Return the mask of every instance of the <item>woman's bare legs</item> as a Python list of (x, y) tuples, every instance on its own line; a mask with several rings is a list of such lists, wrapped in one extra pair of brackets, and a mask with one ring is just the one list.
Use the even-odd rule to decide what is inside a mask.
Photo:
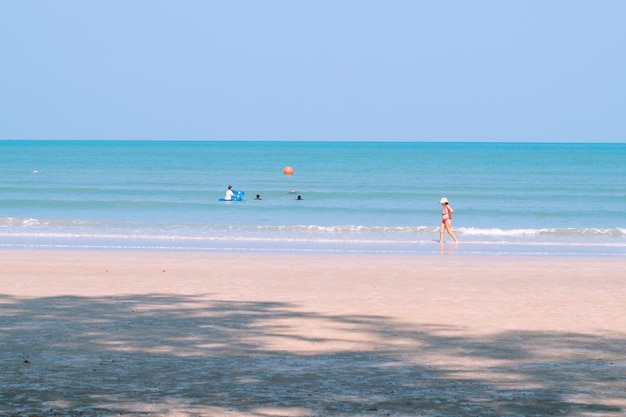
[(444, 230), (447, 231), (450, 236), (454, 239), (455, 243), (459, 243), (458, 239), (457, 238), (452, 230), (452, 220), (450, 219), (445, 221), (445, 223), (442, 223), (440, 227), (440, 243), (444, 243)]

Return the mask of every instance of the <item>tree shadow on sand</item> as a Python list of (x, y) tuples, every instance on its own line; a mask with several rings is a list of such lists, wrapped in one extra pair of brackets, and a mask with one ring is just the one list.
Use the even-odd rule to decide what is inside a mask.
[(336, 316), (301, 310), (297, 305), (272, 302), (236, 302), (215, 300), (206, 295), (197, 297), (157, 294), (125, 297), (59, 297), (30, 299), (0, 298), (0, 415), (116, 416), (215, 416), (226, 415), (265, 416), (481, 416), (624, 415), (626, 339), (583, 334), (532, 332), (515, 332), (486, 335), (468, 335), (465, 329), (426, 324), (410, 325), (379, 316)]

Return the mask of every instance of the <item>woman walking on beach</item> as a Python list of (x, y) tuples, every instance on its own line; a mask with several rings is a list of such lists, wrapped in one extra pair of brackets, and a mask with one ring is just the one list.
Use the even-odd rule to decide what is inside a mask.
[(455, 243), (460, 243), (452, 230), (452, 218), (451, 216), (454, 211), (448, 201), (446, 197), (441, 198), (439, 203), (442, 205), (442, 221), (440, 227), (440, 244), (444, 244), (444, 229), (454, 239)]

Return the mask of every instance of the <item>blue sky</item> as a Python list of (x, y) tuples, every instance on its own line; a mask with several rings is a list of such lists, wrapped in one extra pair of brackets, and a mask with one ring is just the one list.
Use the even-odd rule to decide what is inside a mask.
[(626, 142), (626, 24), (626, 1), (539, 0), (535, 1), (303, 0), (185, 0), (21, 1), (0, 0), (0, 139), (310, 140)]

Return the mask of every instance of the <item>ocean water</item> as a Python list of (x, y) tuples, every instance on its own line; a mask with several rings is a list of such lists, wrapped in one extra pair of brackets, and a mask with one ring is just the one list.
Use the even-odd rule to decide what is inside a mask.
[[(305, 253), (311, 252), (420, 254), (626, 256), (626, 144), (304, 142), (16, 141), (0, 141), (0, 249), (235, 251)], [(439, 245), (440, 197), (447, 197), (455, 211), (453, 227), (461, 243), (456, 246), (448, 236), (444, 245)], [(243, 202), (220, 202), (229, 184), (246, 193)], [(284, 166), (293, 166), (294, 175), (283, 175)]]

